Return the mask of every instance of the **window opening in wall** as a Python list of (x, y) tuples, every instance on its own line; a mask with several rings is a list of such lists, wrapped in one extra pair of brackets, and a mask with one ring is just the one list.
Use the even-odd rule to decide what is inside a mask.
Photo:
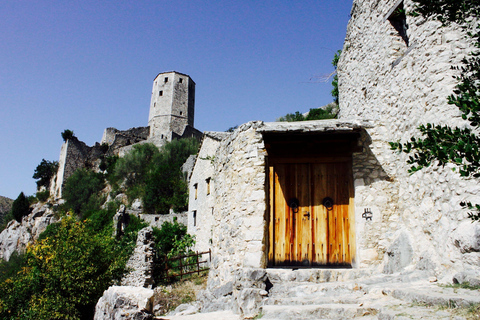
[(196, 226), (197, 224), (197, 220), (196, 222), (197, 216), (197, 211), (195, 211), (197, 210), (193, 211), (193, 225)]
[(211, 194), (210, 193), (210, 186), (211, 178), (207, 178), (206, 180), (207, 190), (207, 195)]
[(159, 217), (155, 217), (155, 221), (159, 221)]
[(155, 108), (156, 104), (154, 101), (154, 106)]
[(184, 112), (180, 111), (180, 115), (183, 115), (183, 113)]
[(183, 78), (179, 78), (179, 83), (182, 83), (183, 82)]
[(403, 39), (407, 46), (409, 46), (409, 39), (407, 33), (408, 26), (406, 22), (406, 15), (403, 3), (403, 1), (401, 1), (392, 12), (389, 16), (388, 19), (392, 26), (393, 26), (400, 36)]
[(198, 191), (197, 193), (198, 189), (198, 184), (196, 184), (198, 183), (194, 184), (194, 188), (195, 192), (194, 190), (195, 194), (194, 192), (195, 196), (195, 200), (196, 200), (198, 196)]
[(168, 81), (168, 77), (165, 77), (164, 80), (165, 83), (169, 82)]
[(159, 92), (159, 96), (163, 96), (163, 91), (161, 89)]

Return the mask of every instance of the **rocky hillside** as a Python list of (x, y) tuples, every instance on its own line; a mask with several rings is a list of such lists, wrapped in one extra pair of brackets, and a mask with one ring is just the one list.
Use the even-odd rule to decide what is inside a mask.
[(0, 213), (6, 212), (10, 211), (13, 201), (12, 199), (6, 197), (0, 196)]
[(0, 224), (3, 220), (3, 218), (11, 209), (13, 201), (12, 199), (6, 197), (0, 196)]

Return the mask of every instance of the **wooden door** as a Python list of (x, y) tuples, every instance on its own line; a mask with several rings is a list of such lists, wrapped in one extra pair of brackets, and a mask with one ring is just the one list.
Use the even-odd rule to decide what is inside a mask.
[[(328, 162), (324, 163), (275, 163), (269, 167), (270, 195), (269, 262), (270, 266), (324, 266), (331, 265), (350, 266), (354, 260), (353, 207), (353, 188), (351, 166), (351, 162)], [(329, 197), (333, 206), (325, 206), (323, 201)]]

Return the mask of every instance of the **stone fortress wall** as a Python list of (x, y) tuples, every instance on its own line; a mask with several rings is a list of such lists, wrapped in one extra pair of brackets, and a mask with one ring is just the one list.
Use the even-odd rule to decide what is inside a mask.
[(51, 184), (50, 194), (56, 199), (60, 199), (62, 195), (62, 189), (65, 181), (72, 175), (74, 171), (85, 166), (96, 167), (99, 163), (101, 157), (114, 155), (123, 156), (130, 151), (135, 144), (144, 143), (152, 143), (159, 147), (163, 146), (168, 141), (190, 137), (201, 138), (201, 132), (194, 128), (194, 112), (195, 84), (191, 78), (187, 75), (173, 71), (159, 74), (154, 80), (149, 118), (149, 127), (137, 127), (126, 130), (119, 130), (115, 128), (105, 128), (100, 144), (96, 143), (92, 148), (76, 138), (68, 140), (62, 145), (59, 160), (59, 168)]
[[(462, 58), (472, 50), (472, 45), (457, 25), (442, 27), (438, 21), (408, 15), (413, 9), (414, 3), (408, 0), (402, 1), (359, 0), (354, 1), (346, 38), (338, 66), (340, 101), (339, 119), (355, 117), (370, 120), (374, 126), (366, 129), (362, 138), (365, 152), (354, 154), (354, 168), (358, 255), (360, 267), (377, 266), (379, 271), (390, 273), (410, 268), (424, 269), (436, 275), (450, 274), (458, 270), (476, 268), (480, 260), (479, 248), (475, 237), (467, 238), (467, 234), (473, 235), (480, 231), (476, 224), (472, 224), (458, 204), (463, 200), (480, 202), (480, 188), (477, 181), (460, 178), (459, 174), (452, 171), (453, 166), (438, 167), (432, 166), (412, 175), (408, 173), (407, 155), (390, 151), (389, 141), (405, 141), (420, 134), (417, 129), (420, 124), (432, 123), (463, 127), (467, 125), (461, 118), (459, 110), (454, 106), (447, 104), (447, 96), (452, 94), (456, 82), (453, 77), (457, 71), (451, 69), (451, 65), (459, 65)], [(396, 9), (403, 6), (408, 14), (404, 17), (405, 35), (393, 27), (402, 17), (395, 16)], [(362, 218), (362, 213), (369, 208), (374, 215), (370, 222)]]

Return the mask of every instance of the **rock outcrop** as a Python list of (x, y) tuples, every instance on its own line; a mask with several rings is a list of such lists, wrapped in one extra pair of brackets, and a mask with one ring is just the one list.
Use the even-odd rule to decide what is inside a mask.
[(26, 249), (27, 244), (38, 238), (39, 235), (46, 229), (48, 225), (57, 221), (51, 208), (46, 204), (39, 204), (34, 205), (32, 213), (31, 213), (23, 218), (21, 224), (13, 219), (7, 226), (7, 228), (0, 233), (0, 259), (9, 260), (13, 252), (22, 252)]
[(112, 286), (104, 292), (103, 296), (98, 300), (95, 310), (94, 320), (146, 320), (153, 319), (152, 310), (153, 312), (153, 299), (154, 291), (150, 289), (130, 286)]

